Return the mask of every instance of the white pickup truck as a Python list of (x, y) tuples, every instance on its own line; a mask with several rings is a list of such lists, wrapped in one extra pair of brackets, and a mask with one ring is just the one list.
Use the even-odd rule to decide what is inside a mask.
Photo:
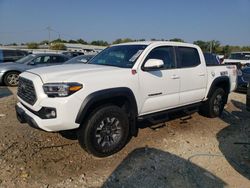
[(250, 66), (250, 52), (245, 51), (243, 52), (233, 52), (230, 54), (228, 59), (224, 59), (223, 64), (234, 64), (240, 66), (239, 69), (242, 66)]
[(76, 64), (55, 66), (44, 68), (33, 69), (25, 72), (20, 75), (18, 94), (19, 101), (16, 106), (17, 117), (21, 123), (27, 123), (33, 127), (52, 132), (71, 130), (77, 131), (78, 139), (81, 146), (90, 153), (99, 157), (105, 157), (117, 152), (125, 146), (131, 136), (136, 136), (138, 132), (137, 121), (145, 119), (164, 119), (172, 112), (182, 112), (189, 113), (197, 111), (201, 114), (210, 117), (220, 116), (227, 101), (229, 93), (236, 88), (236, 66), (230, 65), (206, 66), (203, 54), (199, 47), (192, 44), (172, 42), (135, 42), (116, 45), (107, 48), (96, 56), (87, 64)]

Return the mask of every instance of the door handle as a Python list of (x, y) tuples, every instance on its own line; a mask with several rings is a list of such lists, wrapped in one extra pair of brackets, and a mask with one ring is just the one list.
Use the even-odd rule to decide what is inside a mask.
[(200, 76), (205, 76), (205, 73), (199, 73), (201, 74), (197, 74)]
[(178, 79), (181, 78), (177, 75), (173, 75), (172, 74), (171, 79)]

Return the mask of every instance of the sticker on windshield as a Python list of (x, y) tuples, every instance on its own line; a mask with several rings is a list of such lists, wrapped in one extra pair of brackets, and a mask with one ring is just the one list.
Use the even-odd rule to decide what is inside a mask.
[(130, 62), (134, 62), (141, 54), (143, 51), (144, 50), (138, 50), (137, 53), (132, 56), (129, 60)]

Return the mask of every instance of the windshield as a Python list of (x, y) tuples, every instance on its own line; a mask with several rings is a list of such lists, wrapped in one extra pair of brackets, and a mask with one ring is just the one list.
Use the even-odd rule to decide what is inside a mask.
[(95, 56), (93, 55), (81, 55), (77, 56), (65, 62), (65, 64), (69, 64), (80, 63), (86, 63), (93, 57)]
[(229, 56), (229, 59), (246, 60), (250, 60), (250, 53), (233, 53)]
[(24, 57), (16, 61), (16, 63), (24, 63), (28, 62), (34, 58), (36, 56), (34, 54), (30, 54), (30, 55)]
[(107, 48), (101, 52), (92, 59), (90, 60), (89, 64), (103, 65), (120, 67), (125, 68), (132, 68), (135, 62), (147, 46), (145, 45), (122, 45), (118, 46), (114, 46)]

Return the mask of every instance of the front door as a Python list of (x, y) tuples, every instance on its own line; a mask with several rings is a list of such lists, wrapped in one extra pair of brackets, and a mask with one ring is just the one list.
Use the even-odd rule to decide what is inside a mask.
[(176, 65), (174, 52), (174, 48), (169, 46), (162, 46), (153, 49), (148, 55), (145, 60), (144, 63), (149, 59), (161, 59), (164, 63), (164, 67), (158, 70), (141, 71), (139, 75), (141, 91), (142, 101), (142, 107), (140, 111), (140, 115), (144, 115), (150, 113), (164, 110), (175, 107), (179, 105), (179, 91), (180, 81), (179, 76), (178, 69), (176, 69)]

